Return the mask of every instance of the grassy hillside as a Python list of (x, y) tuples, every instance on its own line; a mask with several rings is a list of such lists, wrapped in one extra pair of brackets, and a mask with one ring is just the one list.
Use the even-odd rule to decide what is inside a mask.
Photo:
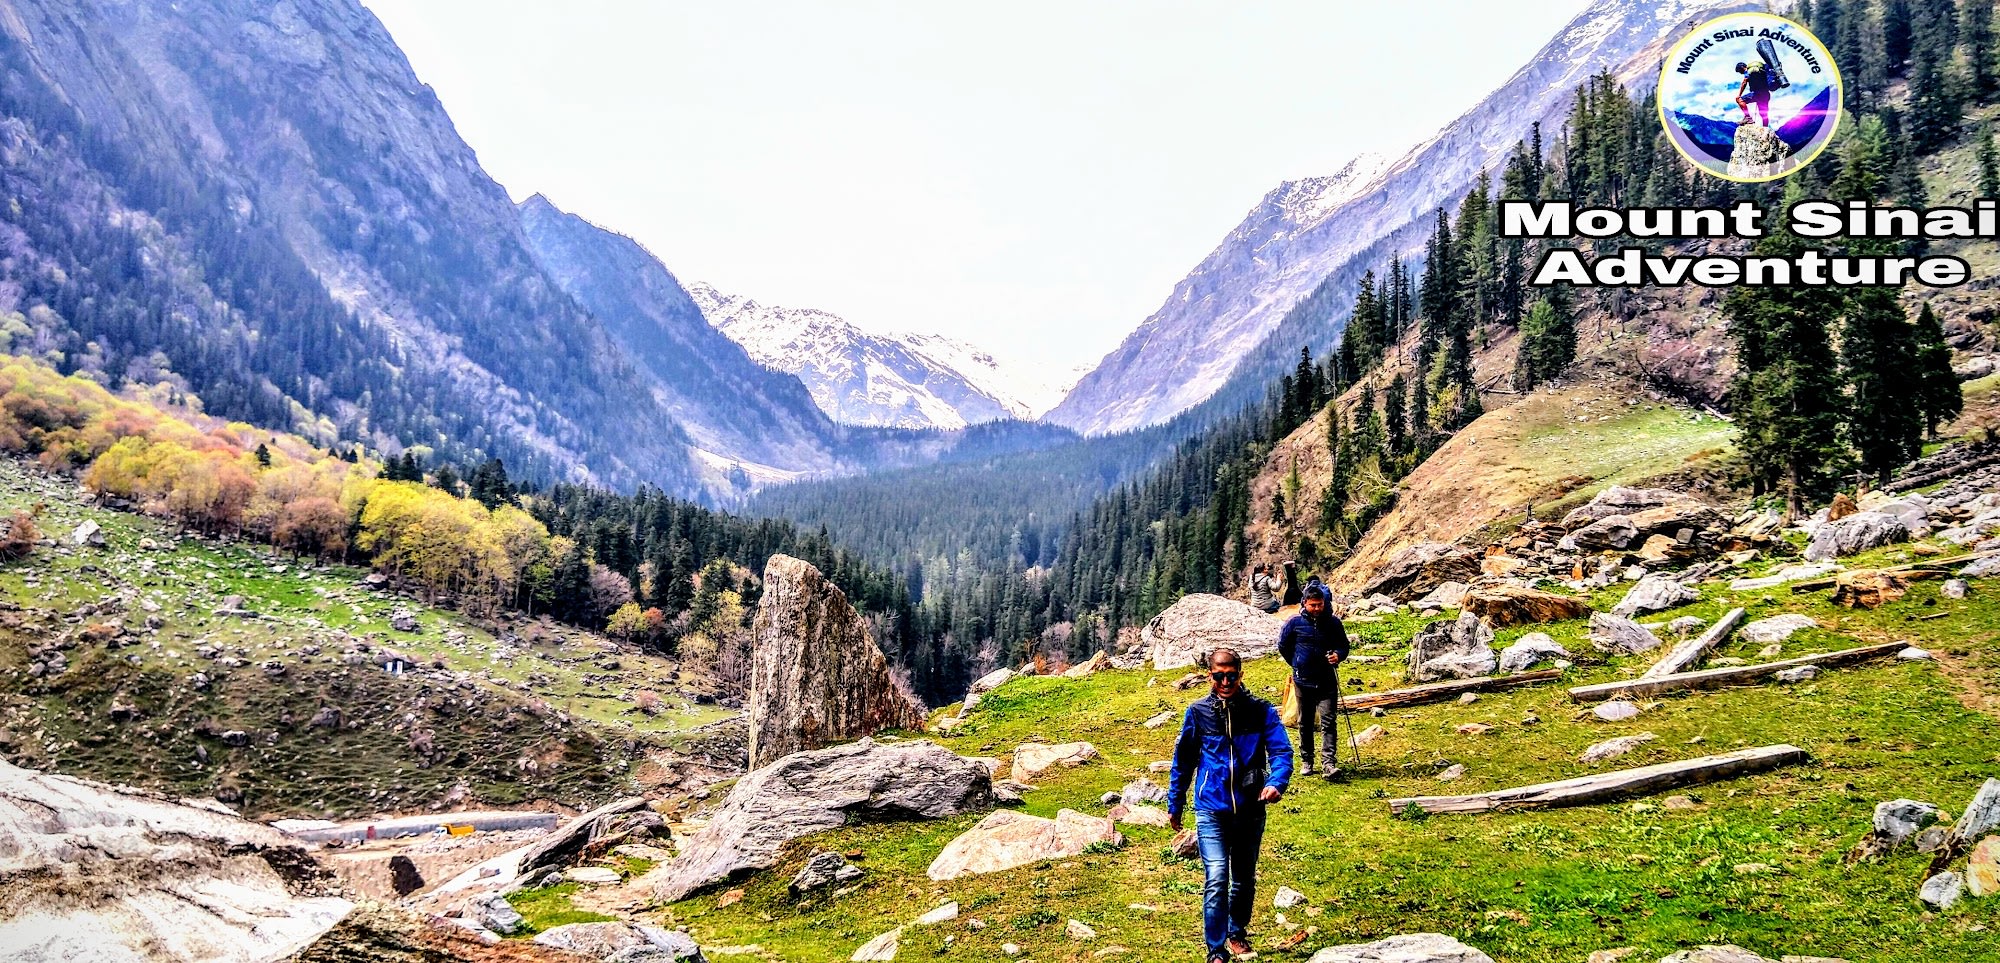
[[(1984, 580), (1963, 602), (1939, 598), (1936, 582), (1919, 582), (1906, 600), (1870, 613), (1835, 608), (1818, 595), (1704, 589), (1701, 602), (1653, 617), (1715, 616), (1732, 604), (1748, 606), (1752, 619), (1795, 610), (1822, 622), (1783, 644), (1786, 657), (1878, 640), (1907, 639), (1939, 653), (1939, 663), (1891, 661), (1829, 673), (1801, 686), (1763, 686), (1663, 698), (1629, 723), (1583, 722), (1558, 685), (1483, 696), (1475, 702), (1393, 710), (1378, 720), (1388, 734), (1363, 750), (1365, 766), (1345, 785), (1303, 780), (1275, 810), (1265, 846), (1254, 938), (1265, 959), (1303, 959), (1317, 947), (1418, 930), (1450, 933), (1509, 963), (1573, 963), (1592, 949), (1635, 945), (1647, 961), (1700, 942), (1736, 942), (1773, 958), (1788, 953), (1899, 963), (1989, 960), (2000, 900), (1969, 900), (1947, 914), (1926, 914), (1914, 896), (1928, 858), (1909, 851), (1877, 863), (1846, 865), (1841, 856), (1863, 836), (1877, 801), (1909, 796), (1957, 813), (1985, 778), (2000, 776), (2000, 724), (1993, 716), (2000, 651), (2000, 580)], [(978, 820), (970, 816), (935, 823), (864, 826), (813, 839), (747, 885), (744, 900), (722, 909), (712, 893), (665, 908), (660, 917), (689, 925), (706, 946), (759, 944), (769, 959), (843, 961), (860, 943), (949, 899), (964, 907), (957, 922), (904, 931), (903, 957), (999, 958), (1001, 943), (1018, 943), (1033, 960), (1159, 959), (1198, 954), (1200, 865), (1168, 854), (1166, 830), (1130, 829), (1124, 849), (937, 885), (922, 873), (946, 842)], [(1092, 741), (1104, 759), (1054, 776), (1027, 797), (1028, 812), (1104, 811), (1097, 799), (1168, 756), (1174, 729), (1145, 730), (1140, 721), (1194, 698), (1167, 685), (1181, 674), (1139, 670), (1076, 679), (1024, 678), (993, 692), (944, 743), (964, 754), (1006, 754), (1025, 740)], [(1785, 741), (1810, 751), (1811, 764), (1691, 790), (1685, 809), (1657, 797), (1629, 803), (1539, 812), (1390, 819), (1385, 797), (1490, 789)], [(794, 902), (784, 886), (813, 847), (861, 851), (868, 876), (849, 894)], [(1408, 638), (1421, 621), (1405, 616), (1357, 626), (1361, 653), (1387, 659), (1350, 670), (1368, 691), (1396, 686)], [(1579, 657), (1562, 685), (1618, 680), (1640, 671), (1649, 657), (1603, 659), (1583, 643), (1583, 622), (1542, 626)], [(1645, 730), (1660, 736), (1623, 759), (1591, 767), (1575, 760), (1588, 744)], [(1270, 657), (1248, 664), (1252, 690), (1273, 695), (1285, 668)], [(1282, 883), (1311, 898), (1280, 925), (1268, 899)], [(1063, 934), (1070, 917), (1096, 927), (1098, 939), (1074, 942)], [(1276, 939), (1306, 926), (1317, 929), (1294, 950), (1271, 950)], [(1756, 659), (1758, 646), (1737, 639), (1716, 656)], [(1463, 780), (1444, 784), (1433, 777), (1454, 762), (1468, 767)], [(1857, 558), (1857, 565), (1910, 557), (1904, 548)], [(1457, 734), (1468, 721), (1496, 727), (1483, 736)], [(1529, 629), (1500, 630), (1502, 646)], [(1592, 601), (1607, 607), (1623, 589)]]
[[(462, 803), (508, 804), (544, 800), (575, 806), (628, 790), (637, 782), (673, 784), (700, 771), (680, 767), (676, 746), (730, 742), (697, 729), (735, 715), (680, 678), (675, 666), (592, 634), (520, 618), (492, 627), (363, 584), (366, 570), (293, 559), (261, 546), (184, 537), (159, 519), (93, 506), (72, 480), (0, 458), (0, 515), (32, 510), (49, 543), (0, 570), (0, 751), (16, 764), (220, 798), (254, 815), (357, 815)], [(85, 521), (97, 523), (106, 539), (102, 548), (69, 544), (68, 536)], [(385, 650), (407, 656), (410, 671), (393, 676), (380, 662)], [(32, 675), (60, 650), (65, 671)], [(415, 632), (391, 627), (399, 609), (415, 619)], [(659, 696), (654, 713), (640, 711), (641, 691)], [(231, 595), (250, 616), (221, 612)]]

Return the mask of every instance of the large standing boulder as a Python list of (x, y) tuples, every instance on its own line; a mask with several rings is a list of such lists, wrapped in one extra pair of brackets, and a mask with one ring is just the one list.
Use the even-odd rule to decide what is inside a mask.
[(1588, 602), (1580, 598), (1546, 592), (1510, 584), (1499, 584), (1470, 590), (1461, 599), (1461, 607), (1496, 628), (1523, 624), (1562, 621), (1585, 617), (1591, 612)]
[(928, 877), (940, 882), (971, 874), (995, 872), (1048, 860), (1077, 857), (1093, 842), (1116, 842), (1119, 836), (1111, 819), (1087, 815), (1063, 808), (1053, 820), (1010, 810), (998, 810), (947, 844), (926, 870)]
[(1570, 533), (1564, 540), (1565, 545), (1574, 549), (1589, 552), (1622, 551), (1642, 541), (1637, 528), (1628, 515), (1611, 515), (1592, 522)]
[(1482, 574), (1480, 553), (1450, 544), (1433, 542), (1414, 545), (1399, 552), (1386, 563), (1360, 592), (1363, 597), (1379, 594), (1385, 595), (1399, 602), (1408, 602), (1422, 597), (1445, 583), (1454, 581), (1469, 583)]
[(1431, 933), (1397, 935), (1365, 944), (1348, 944), (1323, 948), (1314, 954), (1307, 963), (1495, 963), (1489, 955), (1446, 935)]
[(1418, 631), (1412, 639), (1408, 668), (1410, 678), (1417, 683), (1482, 676), (1494, 673), (1499, 658), (1490, 646), (1495, 633), (1472, 613), (1466, 610), (1456, 619), (1431, 622)]
[(1252, 606), (1216, 595), (1195, 594), (1183, 597), (1150, 621), (1141, 632), (1141, 643), (1156, 669), (1162, 670), (1201, 665), (1208, 652), (1218, 647), (1232, 647), (1244, 661), (1274, 653), (1284, 621)]
[(749, 768), (754, 769), (787, 754), (891, 728), (920, 729), (925, 724), (925, 709), (897, 685), (864, 620), (841, 591), (809, 563), (784, 555), (773, 555), (766, 565), (763, 595), (754, 620), (748, 713), (749, 727)]
[(993, 807), (995, 798), (987, 766), (926, 741), (881, 745), (864, 738), (856, 743), (792, 754), (740, 778), (710, 821), (684, 843), (677, 858), (654, 869), (644, 880), (662, 900), (673, 901), (736, 876), (776, 865), (780, 849), (789, 841), (856, 822), (942, 818)]
[(275, 829), (228, 814), (126, 789), (0, 764), (0, 877), (8, 880), (4, 914), (0, 912), (0, 959), (36, 963), (76, 960), (188, 960), (275, 961), (293, 956), (347, 916), (354, 905), (331, 895), (336, 880), (293, 839)]
[(1804, 554), (1807, 561), (1824, 561), (1896, 543), (1910, 541), (1910, 529), (1901, 517), (1877, 511), (1863, 511), (1837, 521), (1823, 523), (1814, 532)]

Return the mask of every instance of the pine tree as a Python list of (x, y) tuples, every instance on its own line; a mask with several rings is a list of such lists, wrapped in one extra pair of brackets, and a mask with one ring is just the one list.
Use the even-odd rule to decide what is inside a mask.
[(1919, 312), (1914, 328), (1914, 368), (1917, 377), (1916, 404), (1924, 424), (1924, 435), (1934, 438), (1940, 425), (1958, 416), (1963, 410), (1962, 385), (1951, 366), (1951, 350), (1945, 339), (1942, 327), (1927, 301)]
[(1959, 43), (1965, 53), (1968, 75), (1968, 92), (1974, 103), (1984, 103), (1990, 100), (2000, 86), (2000, 76), (1996, 76), (1994, 61), (1994, 0), (1963, 0), (1960, 4)]
[(1830, 188), (1835, 197), (1846, 199), (1874, 200), (1882, 195), (1890, 182), (1893, 173), (1885, 126), (1881, 118), (1870, 116), (1863, 118), (1854, 134), (1848, 138), (1841, 152), (1841, 172)]
[(1384, 394), (1383, 412), (1388, 450), (1392, 455), (1400, 455), (1408, 450), (1408, 440), (1406, 430), (1406, 378), (1399, 371), (1391, 380)]
[(1954, 135), (1960, 123), (1960, 110), (1955, 85), (1941, 61), (1927, 47), (1919, 45), (1913, 53), (1913, 65), (1910, 82), (1909, 117), (1910, 141), (1914, 149), (1923, 154), (1932, 153)]
[(1885, 0), (1882, 9), (1882, 46), (1885, 71), (1889, 77), (1902, 77), (1907, 70), (1913, 39), (1912, 15), (1909, 0)]
[(1897, 288), (1868, 286), (1851, 294), (1843, 320), (1841, 350), (1843, 375), (1849, 386), (1847, 438), (1856, 450), (1863, 468), (1884, 481), (1894, 469), (1910, 460), (1920, 449), (1925, 425), (1920, 403), (1912, 404), (1907, 391), (1909, 375), (1915, 370), (1914, 331), (1899, 301)]
[(1976, 155), (1979, 171), (1979, 188), (1980, 196), (1986, 198), (2000, 198), (2000, 154), (1996, 154), (1995, 144), (1991, 126), (1982, 126)]
[[(1828, 320), (1841, 314), (1842, 292), (1828, 288), (1797, 286), (1736, 288), (1725, 298), (1724, 309), (1736, 350), (1738, 370), (1728, 389), (1741, 448), (1758, 492), (1782, 491), (1790, 514), (1796, 516), (1805, 502), (1829, 491), (1840, 469), (1843, 406), (1836, 360), (1827, 328)], [(1779, 226), (1757, 241), (1752, 249), (1760, 256), (1795, 257), (1814, 244), (1789, 231), (1780, 218)], [(1797, 181), (1788, 184), (1781, 210), (1807, 198)]]
[(270, 467), (272, 460), (271, 452), (265, 443), (260, 442), (257, 446), (253, 453), (256, 462), (262, 467)]
[(1517, 390), (1526, 391), (1558, 376), (1575, 359), (1576, 333), (1573, 315), (1560, 291), (1552, 288), (1546, 296), (1535, 302), (1522, 326), (1515, 376)]

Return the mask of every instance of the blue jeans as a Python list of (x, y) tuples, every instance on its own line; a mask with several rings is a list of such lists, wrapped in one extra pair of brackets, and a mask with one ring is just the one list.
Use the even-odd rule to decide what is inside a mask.
[(1196, 830), (1205, 872), (1203, 900), (1204, 937), (1209, 953), (1227, 956), (1226, 941), (1232, 937), (1247, 938), (1247, 926), (1254, 910), (1256, 866), (1266, 819), (1265, 805), (1252, 802), (1235, 811), (1196, 811)]

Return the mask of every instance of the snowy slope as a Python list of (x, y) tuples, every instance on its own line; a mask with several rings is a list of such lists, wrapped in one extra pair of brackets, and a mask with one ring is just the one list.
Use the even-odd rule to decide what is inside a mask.
[(1051, 405), (1068, 385), (1039, 382), (1032, 371), (1007, 367), (981, 349), (937, 335), (879, 335), (864, 331), (837, 315), (817, 309), (767, 305), (745, 297), (725, 294), (698, 282), (686, 288), (708, 321), (765, 365), (800, 378), (824, 413), (840, 423), (869, 426), (957, 429), (967, 425), (1010, 418), (1032, 418)]
[(1295, 304), (1356, 255), (1459, 198), (1481, 170), (1497, 170), (1507, 152), (1538, 120), (1551, 133), (1558, 128), (1574, 89), (1599, 70), (1612, 69), (1630, 83), (1649, 86), (1654, 79), (1633, 66), (1634, 58), (1710, 15), (1763, 5), (1702, 0), (1601, 0), (1583, 12), (1497, 90), (1437, 134), (1390, 163), (1360, 157), (1332, 176), (1285, 183), (1266, 195), (1237, 228), (1177, 286), (1165, 303), (1109, 354), (1048, 414), (1047, 419), (1095, 435), (1159, 423), (1213, 395)]

